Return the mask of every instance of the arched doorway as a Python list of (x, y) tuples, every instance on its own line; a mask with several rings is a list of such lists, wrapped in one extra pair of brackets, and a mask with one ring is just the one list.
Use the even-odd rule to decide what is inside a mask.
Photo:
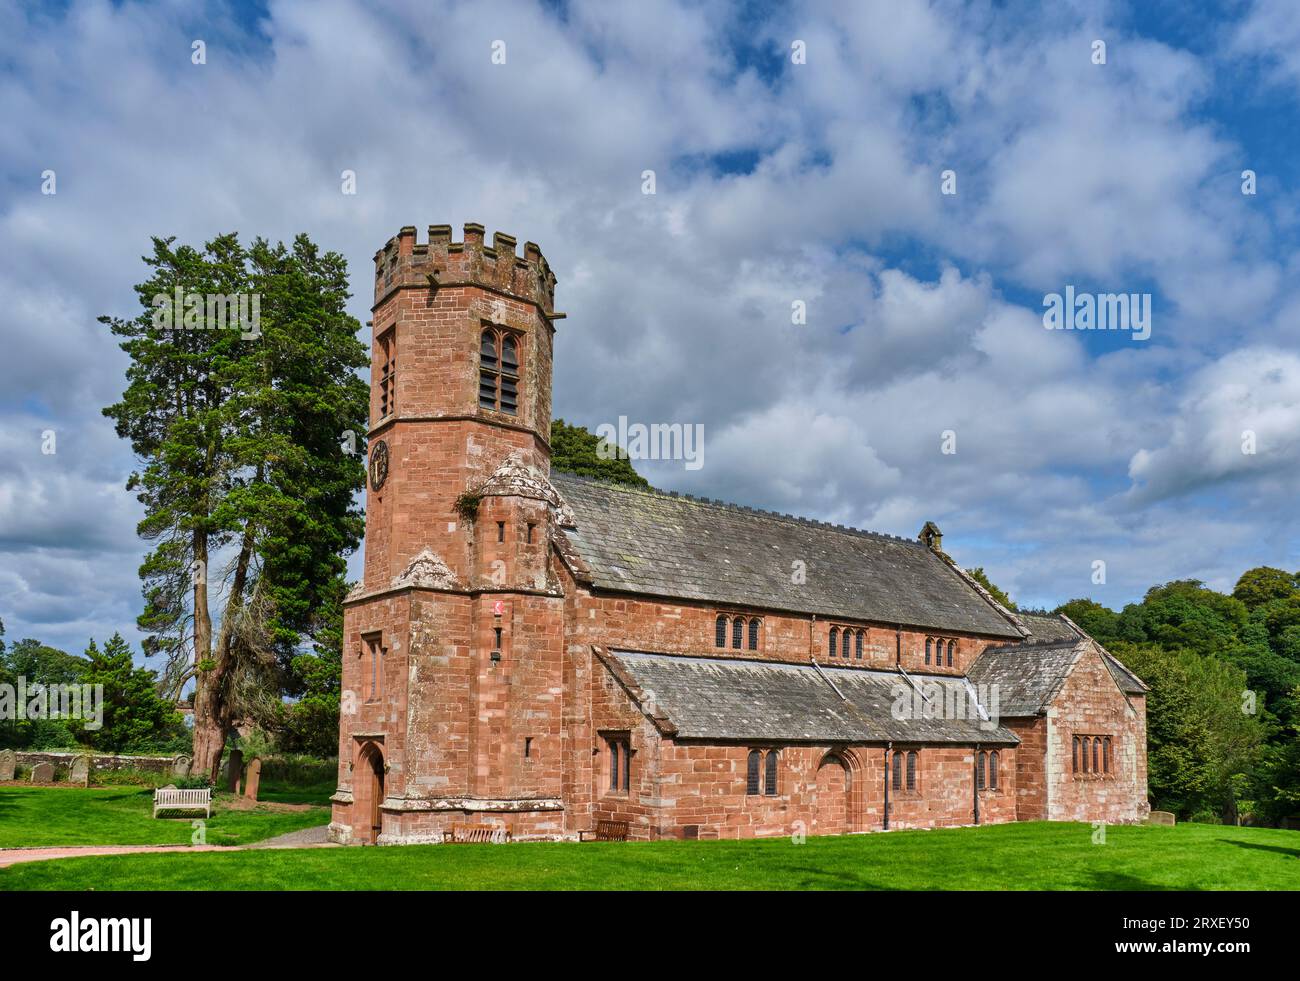
[(823, 758), (816, 772), (813, 789), (812, 834), (843, 834), (849, 831), (848, 811), (851, 792), (851, 773), (846, 763), (839, 755), (831, 753)]
[(381, 805), (385, 794), (385, 768), (382, 751), (378, 744), (371, 742), (362, 747), (355, 766), (353, 780), (354, 800), (353, 832), (357, 840), (374, 845), (382, 829)]

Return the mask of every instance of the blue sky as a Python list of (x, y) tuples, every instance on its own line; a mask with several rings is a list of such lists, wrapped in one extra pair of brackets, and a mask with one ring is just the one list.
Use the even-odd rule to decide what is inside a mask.
[[(371, 254), (401, 226), (474, 221), (540, 244), (559, 278), (555, 413), (590, 428), (619, 419), (704, 425), (705, 466), (643, 465), (659, 486), (911, 536), (930, 518), (964, 566), (982, 565), (1023, 604), (1048, 606), (1081, 595), (1118, 607), (1163, 580), (1196, 577), (1224, 590), (1254, 564), (1300, 568), (1295, 502), (1300, 466), (1300, 326), (1296, 118), (1300, 87), (1300, 5), (1284, 1), (1103, 3), (681, 3), (324, 3), (68, 3), (0, 9), (0, 104), (6, 124), (0, 166), (0, 331), (0, 613), (9, 639), (31, 635), (75, 651), (117, 629), (138, 640), (138, 506), (122, 485), (134, 461), (98, 411), (120, 395), (125, 361), (95, 317), (130, 312), (151, 234), (198, 243), (226, 231), (284, 239), (302, 230), (349, 258), (355, 282), (354, 314), (367, 320)], [(1080, 290), (1152, 294), (1152, 335), (1043, 330), (1042, 298), (1070, 284)], [(356, 171), (358, 194), (340, 193), (341, 170)], [(57, 172), (58, 194), (40, 193), (44, 170)], [(1257, 172), (1257, 194), (1240, 193), (1244, 169)], [(940, 193), (941, 172), (957, 173), (957, 194)], [(207, 64), (190, 63), (194, 39), (207, 43)], [(807, 324), (791, 324), (792, 302), (807, 304)], [(58, 452), (41, 453), (41, 432), (53, 429)], [(656, 194), (641, 193), (644, 170), (656, 171)], [(943, 432), (956, 433), (956, 454), (941, 453)], [(1256, 433), (1257, 453), (1241, 452), (1244, 431)], [(506, 42), (505, 64), (490, 60), (495, 40)], [(804, 42), (807, 63), (792, 63), (793, 42)]]

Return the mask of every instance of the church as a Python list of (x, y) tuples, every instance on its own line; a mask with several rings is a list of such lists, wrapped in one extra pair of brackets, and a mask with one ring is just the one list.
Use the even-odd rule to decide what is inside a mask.
[(406, 226), (376, 254), (364, 575), (345, 603), (338, 787), (333, 799), (330, 839), (348, 844), (438, 843), (453, 825), (490, 824), (518, 839), (575, 839), (602, 821), (626, 822), (630, 839), (705, 839), (834, 834), (1031, 820), (1135, 822), (1147, 816), (1145, 684), (1066, 617), (1014, 612), (1004, 607), (948, 557), (933, 522), (911, 540), (706, 499), (604, 483), (551, 470), (549, 444), (556, 277), (538, 247), (467, 223), (458, 242), (447, 225), (430, 225), (425, 243)]

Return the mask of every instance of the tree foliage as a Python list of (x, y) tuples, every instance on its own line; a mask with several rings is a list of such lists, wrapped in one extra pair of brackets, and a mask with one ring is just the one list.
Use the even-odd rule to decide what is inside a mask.
[(649, 487), (648, 481), (635, 471), (630, 461), (624, 454), (607, 454), (610, 458), (602, 458), (600, 451), (602, 440), (581, 426), (567, 424), (563, 419), (555, 419), (551, 426), (551, 463), (554, 470), (569, 472), (599, 480), (639, 487)]
[[(368, 363), (357, 321), (346, 313), (347, 268), (341, 255), (321, 251), (304, 235), (287, 247), (257, 239), (247, 248), (229, 233), (198, 249), (155, 237), (146, 280), (136, 286), (142, 312), (129, 319), (103, 317), (131, 359), (122, 400), (104, 410), (136, 453), (141, 467), (127, 482), (146, 510), (138, 532), (153, 545), (140, 568), (145, 604), (138, 626), (148, 633), (145, 653), (163, 655), (165, 687), (173, 694), (195, 681), (195, 767), (215, 776), (226, 737), (237, 719), (273, 720), (279, 711), (279, 689), (302, 645), (323, 629), (344, 572), (346, 555), (361, 541), (363, 518), (354, 496), (364, 481), (363, 454), (345, 452), (344, 441), (361, 450), (368, 417), (369, 389), (356, 372)], [(202, 307), (190, 323), (160, 323), (154, 299), (172, 297), (178, 289), (183, 296), (256, 296), (260, 300), (258, 332), (220, 327)], [(212, 598), (223, 604), (213, 617)]]

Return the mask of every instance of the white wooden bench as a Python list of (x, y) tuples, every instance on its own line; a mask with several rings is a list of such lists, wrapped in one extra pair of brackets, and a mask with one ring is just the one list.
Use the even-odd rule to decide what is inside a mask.
[(163, 810), (205, 810), (205, 816), (211, 818), (211, 788), (185, 789), (165, 788), (154, 791), (153, 817), (157, 818), (159, 812)]

